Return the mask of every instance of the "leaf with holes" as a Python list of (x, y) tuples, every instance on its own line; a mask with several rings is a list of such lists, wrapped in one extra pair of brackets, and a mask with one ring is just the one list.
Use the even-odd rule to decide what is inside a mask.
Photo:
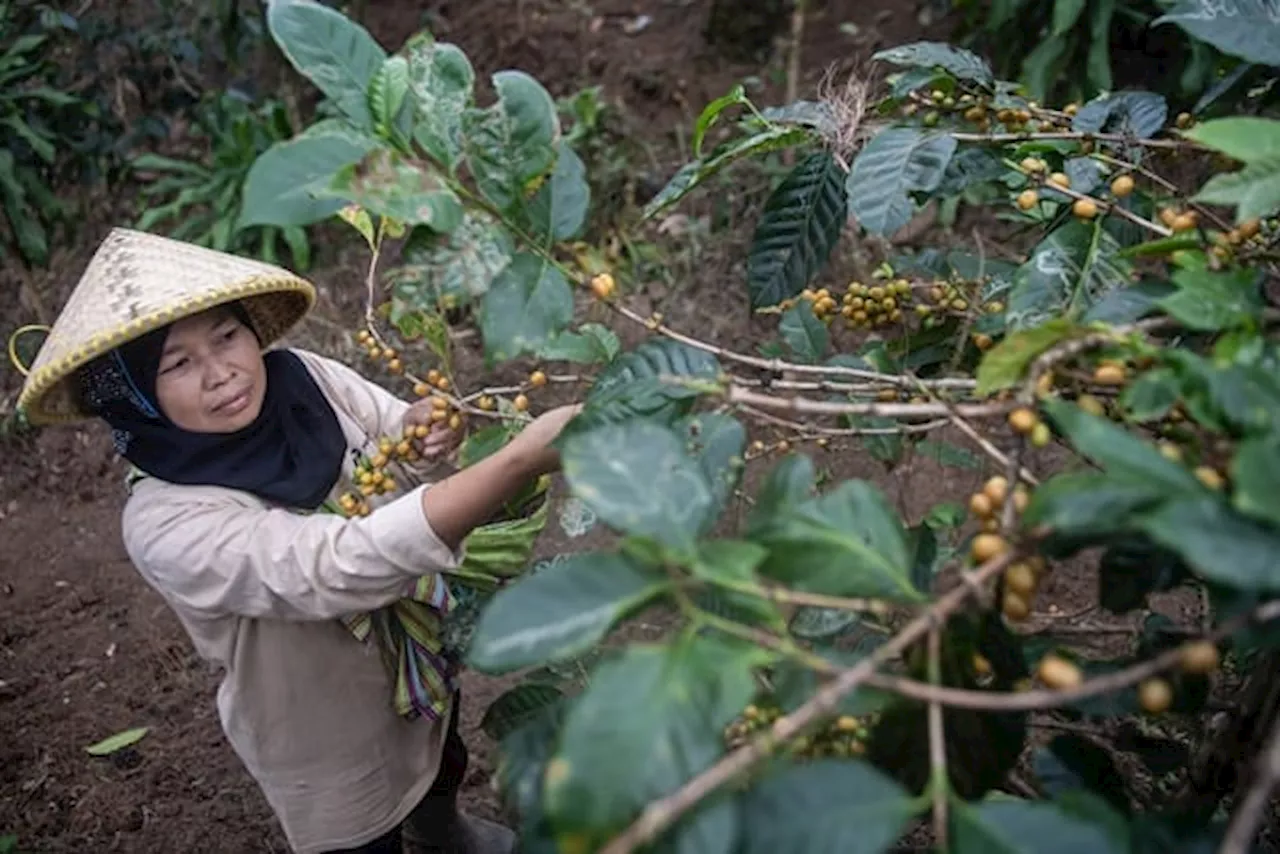
[(932, 193), (940, 184), (957, 146), (956, 140), (949, 134), (931, 133), (912, 128), (891, 128), (880, 133), (864, 146), (851, 167), (846, 184), (850, 215), (869, 233), (888, 237), (905, 226), (914, 214), (916, 206), (911, 193)]
[(496, 592), (480, 617), (467, 654), (468, 666), (485, 673), (498, 674), (548, 662), (573, 658), (594, 647), (618, 620), (665, 591), (670, 584), (666, 576), (620, 555), (597, 553), (573, 554)]
[(1099, 223), (1073, 219), (1054, 230), (1037, 245), (1029, 258), (1017, 271), (1014, 287), (1009, 297), (1006, 317), (1009, 328), (1015, 330), (1034, 328), (1061, 316), (1075, 320), (1109, 294), (1127, 287), (1130, 282), (1131, 264), (1118, 256), (1119, 244)]
[(486, 358), (499, 361), (510, 359), (522, 353), (535, 352), (570, 322), (573, 316), (573, 297), (571, 287), (557, 268), (541, 257), (530, 253), (520, 253), (513, 257), (507, 267), (493, 279), (484, 298), (481, 323)]
[(1152, 27), (1166, 23), (1174, 23), (1192, 36), (1209, 44), (1226, 54), (1238, 57), (1248, 62), (1266, 66), (1280, 66), (1280, 7), (1272, 0), (1176, 0), (1170, 9), (1152, 23)]
[(453, 44), (437, 42), (429, 32), (422, 32), (409, 39), (400, 52), (407, 58), (410, 88), (415, 102), (413, 135), (416, 142), (435, 160), (451, 171), (457, 166), (462, 153), (462, 117), (465, 110), (472, 105), (475, 78), (474, 71), (465, 53)]
[(747, 264), (747, 285), (751, 308), (756, 309), (773, 306), (800, 293), (814, 275), (822, 269), (842, 230), (846, 217), (843, 172), (830, 151), (821, 151), (810, 155), (792, 170), (770, 196), (754, 233)]
[(342, 168), (319, 194), (339, 198), (358, 205), (371, 213), (408, 225), (426, 225), (439, 234), (451, 232), (463, 221), (463, 208), (459, 199), (446, 185), (442, 177), (428, 165), (380, 147), (369, 153), (361, 161)]
[(502, 71), (491, 76), (499, 101), (486, 109), (468, 108), (462, 114), (463, 147), (468, 166), (482, 195), (499, 210), (508, 211), (528, 194), (531, 182), (545, 176), (555, 163), (556, 147), (560, 139), (560, 129), (554, 102), (543, 86), (528, 74), (516, 71)]
[(923, 68), (941, 68), (957, 79), (972, 81), (988, 89), (993, 87), (994, 79), (991, 69), (983, 59), (973, 52), (944, 43), (923, 41), (879, 51), (873, 55), (872, 59), (888, 62), (896, 65)]
[(458, 228), (444, 235), (427, 228), (416, 228), (412, 230), (402, 249), (403, 264), (389, 273), (387, 279), (397, 299), (415, 308), (434, 312), (444, 299), (451, 297), (460, 305), (486, 293), (495, 277), (509, 266), (514, 248), (509, 233), (485, 213), (468, 210)]

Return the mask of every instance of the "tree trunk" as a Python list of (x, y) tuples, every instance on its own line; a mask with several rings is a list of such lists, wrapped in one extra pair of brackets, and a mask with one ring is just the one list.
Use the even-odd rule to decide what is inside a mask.
[(761, 62), (771, 57), (776, 39), (787, 32), (792, 0), (714, 0), (709, 18), (703, 32), (705, 41), (729, 59), (744, 62)]

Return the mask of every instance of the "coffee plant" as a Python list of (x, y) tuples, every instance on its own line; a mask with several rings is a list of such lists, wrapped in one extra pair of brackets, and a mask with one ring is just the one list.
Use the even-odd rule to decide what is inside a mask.
[[(270, 0), (267, 28), (293, 66), (316, 85), (337, 111), (259, 157), (245, 185), (241, 223), (297, 227), (340, 216), (371, 248), (361, 349), (453, 426), (487, 423), (467, 439), (476, 455), (509, 439), (546, 388), (583, 388), (584, 409), (559, 440), (568, 492), (619, 536), (613, 548), (570, 554), (495, 585), (463, 643), (474, 671), (525, 676), (489, 708), (483, 724), (502, 746), (497, 782), (529, 852), (884, 852), (910, 833), (955, 852), (1249, 850), (1280, 769), (1280, 731), (1271, 717), (1238, 791), (1215, 792), (1209, 810), (1190, 812), (1136, 780), (1187, 765), (1190, 750), (1153, 725), (1199, 714), (1224, 675), (1273, 648), (1280, 589), (1280, 354), (1274, 337), (1280, 210), (1280, 121), (1248, 116), (1198, 122), (1150, 92), (1117, 91), (1063, 111), (1034, 103), (972, 52), (933, 42), (890, 48), (875, 58), (896, 72), (883, 95), (855, 80), (818, 100), (760, 109), (739, 88), (705, 108), (692, 131), (694, 157), (646, 207), (652, 218), (695, 196), (711, 177), (746, 159), (790, 148), (795, 162), (761, 210), (746, 265), (745, 306), (778, 327), (758, 356), (699, 339), (696, 321), (634, 312), (611, 272), (577, 267), (572, 246), (591, 205), (581, 160), (561, 133), (554, 102), (536, 79), (515, 70), (492, 75), (493, 101), (482, 105), (466, 53), (423, 32), (391, 55), (344, 15), (310, 0)], [(888, 257), (862, 281), (836, 282), (826, 266), (843, 239), (893, 236), (931, 200), (959, 197), (1033, 239), (1027, 252), (993, 258), (987, 245)], [(865, 451), (892, 469), (914, 448), (955, 466), (988, 457), (997, 468), (978, 490), (909, 520), (874, 483), (820, 477), (822, 459)], [(1117, 659), (1086, 655), (1056, 640), (1045, 584), (1069, 561), (1096, 557), (1102, 609), (1145, 616), (1132, 647)], [(476, 325), (488, 364), (534, 363), (520, 382), (465, 390), (453, 369), (454, 326)], [(1150, 595), (1189, 586), (1210, 604), (1202, 623), (1185, 626), (1147, 612)], [(663, 639), (639, 643), (610, 637), (629, 618), (655, 609), (670, 623)], [(1031, 738), (1034, 711), (1076, 721), (1047, 745)], [(377, 459), (360, 485), (363, 495), (394, 488)], [(783, 439), (750, 441), (745, 422), (760, 423)], [(648, 333), (627, 350), (611, 326)], [(384, 274), (378, 262), (394, 240), (400, 254)], [(746, 489), (747, 467), (763, 466), (758, 488)], [(1122, 720), (1114, 744), (1092, 734)], [(939, 442), (943, 428), (972, 447)], [(364, 513), (356, 493), (339, 510)], [(1213, 818), (1225, 796), (1229, 819)]]

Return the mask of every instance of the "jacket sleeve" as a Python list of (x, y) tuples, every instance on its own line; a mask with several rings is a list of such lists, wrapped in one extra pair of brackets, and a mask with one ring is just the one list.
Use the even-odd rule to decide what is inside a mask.
[(221, 491), (143, 482), (126, 504), (123, 520), (124, 543), (133, 562), (153, 586), (174, 603), (207, 616), (236, 616), (298, 620), (322, 620), (379, 608), (407, 595), (416, 577), (458, 567), (464, 549), (451, 550), (434, 534), (423, 511), (421, 486), (364, 516), (349, 519), (329, 512), (304, 515), (251, 502)]

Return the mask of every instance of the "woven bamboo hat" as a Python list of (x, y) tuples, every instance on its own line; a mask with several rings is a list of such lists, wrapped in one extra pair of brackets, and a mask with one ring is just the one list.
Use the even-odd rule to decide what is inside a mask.
[(251, 319), (264, 347), (279, 339), (307, 314), (315, 302), (315, 289), (309, 282), (279, 267), (156, 235), (115, 227), (99, 247), (31, 364), (17, 404), (32, 424), (66, 423), (92, 417), (81, 402), (74, 374), (82, 366), (118, 346), (162, 326), (228, 302), (239, 300)]

